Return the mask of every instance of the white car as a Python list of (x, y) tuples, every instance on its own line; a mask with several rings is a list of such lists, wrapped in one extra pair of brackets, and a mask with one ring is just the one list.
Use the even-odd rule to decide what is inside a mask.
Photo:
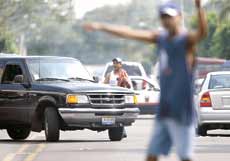
[(198, 78), (200, 79), (196, 79), (194, 82), (194, 86), (195, 90), (194, 88), (195, 92), (196, 93), (200, 92), (200, 91), (204, 81), (204, 78)]
[(129, 77), (132, 83), (132, 89), (137, 93), (138, 103), (138, 107), (140, 110), (140, 114), (152, 114), (156, 113), (156, 108), (157, 108), (159, 104), (160, 88), (157, 82), (153, 80), (150, 80), (149, 78), (137, 76), (131, 76)]
[(204, 136), (206, 136), (208, 130), (219, 129), (230, 129), (230, 71), (222, 71), (220, 72), (212, 72), (208, 74), (207, 75), (201, 87), (201, 88), (200, 92), (196, 95), (197, 100), (196, 105), (197, 105), (198, 117), (198, 127), (197, 131), (199, 135)]

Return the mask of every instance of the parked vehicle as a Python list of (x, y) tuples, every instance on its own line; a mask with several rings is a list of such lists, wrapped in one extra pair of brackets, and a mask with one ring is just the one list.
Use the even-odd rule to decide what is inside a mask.
[(206, 136), (208, 130), (217, 129), (230, 129), (230, 72), (225, 71), (227, 72), (221, 71), (223, 72), (212, 72), (208, 74), (207, 75), (203, 83), (200, 91), (196, 97), (197, 102), (196, 102), (198, 114), (198, 127), (197, 131), (199, 135), (204, 136)]
[(158, 106), (159, 105), (160, 89), (160, 88), (157, 82), (149, 79), (149, 78), (137, 76), (132, 76), (130, 77), (132, 84), (132, 89), (137, 93), (138, 103), (137, 105), (140, 110), (140, 114), (155, 114)]
[[(124, 62), (126, 61), (122, 62), (122, 67), (125, 71), (126, 69), (127, 74), (130, 76), (138, 76), (147, 77), (147, 75), (144, 69), (144, 68), (141, 63), (135, 62)], [(104, 79), (108, 73), (109, 73), (113, 70), (113, 66), (112, 62), (108, 63), (107, 63), (105, 67), (104, 71), (102, 75), (102, 80), (104, 80)]]
[(0, 78), (1, 82), (0, 87), (0, 129), (6, 129), (10, 137), (15, 140), (27, 139), (31, 131), (39, 132), (45, 130), (46, 141), (58, 141), (60, 130), (79, 130), (88, 129), (96, 131), (101, 131), (108, 130), (108, 134), (111, 141), (120, 141), (123, 137), (123, 132), (124, 126), (130, 126), (138, 116), (139, 110), (136, 106), (136, 96), (132, 90), (95, 83), (80, 61), (72, 58), (58, 57), (45, 57), (37, 56), (33, 57), (5, 56), (0, 58)]
[(200, 79), (196, 79), (194, 82), (194, 90), (195, 94), (200, 92), (202, 86), (204, 81), (204, 78), (198, 78)]

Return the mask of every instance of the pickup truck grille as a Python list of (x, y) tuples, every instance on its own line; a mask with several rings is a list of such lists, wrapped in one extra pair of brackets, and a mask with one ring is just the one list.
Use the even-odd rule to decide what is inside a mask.
[(120, 95), (116, 94), (117, 95), (109, 94), (91, 94), (93, 95), (88, 95), (89, 97), (90, 103), (93, 105), (121, 105), (125, 103), (125, 97), (124, 95)]

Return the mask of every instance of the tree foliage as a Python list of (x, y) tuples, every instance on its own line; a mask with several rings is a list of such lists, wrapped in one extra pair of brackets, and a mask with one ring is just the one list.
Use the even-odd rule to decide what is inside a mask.
[(18, 53), (18, 51), (17, 44), (15, 42), (14, 35), (10, 32), (5, 29), (1, 28), (0, 29), (0, 53)]
[[(218, 14), (214, 12), (210, 12), (207, 16), (208, 22), (208, 31), (209, 29), (208, 35), (205, 40), (204, 40), (199, 44), (198, 49), (198, 54), (199, 56), (208, 57), (215, 57), (227, 59), (230, 59), (230, 49), (229, 45), (230, 39), (230, 23), (227, 21), (220, 21), (219, 18)], [(195, 17), (192, 18), (191, 25), (192, 27), (196, 27), (197, 25), (197, 18)]]
[(230, 44), (229, 46), (230, 38), (230, 23), (223, 23), (219, 25), (213, 37), (212, 42), (213, 45), (211, 49), (213, 53), (214, 56), (230, 60)]
[(135, 28), (158, 28), (159, 24), (157, 20), (157, 10), (155, 9), (158, 4), (151, 0), (146, 0), (146, 3), (144, 3), (140, 0), (134, 0), (132, 4), (126, 5), (121, 5), (113, 7), (107, 6), (94, 10), (86, 14), (84, 18), (73, 23), (73, 27), (69, 23), (61, 24), (54, 23), (42, 28), (42, 32), (40, 35), (40, 39), (35, 39), (28, 44), (29, 54), (33, 54), (35, 55), (39, 54), (48, 55), (62, 55), (75, 57), (82, 60), (84, 63), (97, 64), (101, 63), (105, 63), (109, 61), (114, 57), (121, 57), (126, 60), (137, 60), (143, 62), (147, 64), (152, 63), (154, 59), (153, 52), (153, 46), (146, 45), (135, 41), (129, 41), (122, 39), (116, 38), (112, 36), (102, 33), (88, 33), (83, 30), (81, 24), (88, 21), (95, 21), (111, 23), (118, 24), (129, 25)]
[[(0, 0), (0, 25), (1, 31), (0, 38), (4, 43), (1, 45), (9, 45), (2, 48), (6, 49), (10, 48), (10, 51), (17, 46), (22, 43), (20, 37), (25, 36), (25, 40), (24, 44), (36, 38), (38, 38), (42, 31), (42, 28), (49, 22), (60, 23), (64, 23), (69, 20), (73, 13), (73, 9), (69, 2), (62, 0), (24, 0)], [(14, 50), (15, 53), (19, 50)], [(3, 51), (8, 51), (7, 49)]]
[[(129, 41), (98, 32), (94, 33), (87, 33), (82, 28), (82, 23), (89, 21), (95, 21), (118, 24), (124, 25), (128, 25), (134, 28), (151, 29), (155, 29), (159, 28), (158, 12), (157, 8), (160, 1), (146, 0), (143, 4), (143, 0), (133, 0), (129, 5), (107, 6), (96, 9), (86, 14), (83, 19), (74, 21), (73, 7), (69, 0), (0, 0), (0, 40), (3, 46), (4, 52), (17, 52), (21, 35), (25, 35), (25, 44), (28, 50), (28, 55), (47, 55), (68, 56), (75, 57), (81, 60), (85, 63), (92, 64), (104, 63), (111, 60), (114, 57), (120, 57), (126, 60), (130, 60), (142, 62), (145, 66), (149, 66), (156, 61), (156, 57), (154, 53), (154, 46), (134, 41)], [(209, 30), (209, 35), (199, 46), (198, 51), (198, 55), (202, 56), (228, 58), (229, 52), (229, 25), (226, 20), (220, 21), (219, 14), (222, 8), (218, 7), (213, 12), (208, 14)], [(191, 15), (193, 12), (194, 7), (193, 1), (184, 1), (185, 21), (189, 24)], [(194, 17), (191, 22), (191, 27), (196, 27), (196, 18)], [(174, 0), (180, 3), (180, 0)], [(221, 5), (223, 4), (221, 0)]]

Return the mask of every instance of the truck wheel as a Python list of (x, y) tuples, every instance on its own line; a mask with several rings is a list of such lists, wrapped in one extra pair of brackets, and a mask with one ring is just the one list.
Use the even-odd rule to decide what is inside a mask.
[(198, 126), (197, 129), (197, 134), (200, 136), (207, 136), (207, 129), (203, 126)]
[(121, 141), (123, 137), (124, 129), (124, 127), (118, 127), (114, 128), (109, 129), (109, 131), (108, 132), (110, 140), (113, 141)]
[(30, 129), (28, 128), (22, 127), (18, 127), (20, 128), (8, 128), (7, 131), (8, 135), (14, 140), (23, 140), (27, 138), (30, 134)]
[(51, 107), (47, 107), (45, 110), (44, 115), (44, 124), (46, 140), (50, 142), (55, 142), (59, 140), (60, 133), (59, 128), (59, 119), (58, 114), (56, 109)]

